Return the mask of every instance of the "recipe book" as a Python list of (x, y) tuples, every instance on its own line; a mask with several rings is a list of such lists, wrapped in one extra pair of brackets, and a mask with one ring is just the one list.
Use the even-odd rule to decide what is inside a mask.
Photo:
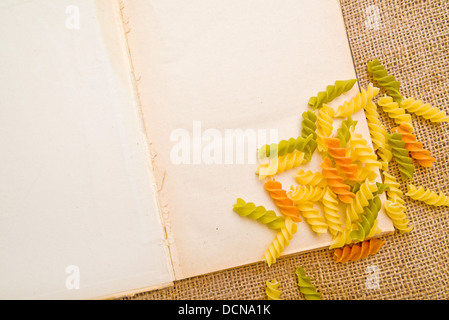
[[(338, 80), (357, 78), (338, 0), (243, 0), (94, 0), (43, 0), (27, 1), (5, 0), (0, 3), (0, 60), (1, 68), (0, 147), (2, 160), (0, 186), (0, 298), (27, 299), (90, 299), (115, 297), (172, 285), (174, 281), (262, 261), (263, 254), (277, 233), (254, 221), (237, 215), (231, 208), (238, 197), (279, 212), (255, 173), (258, 165), (257, 150), (261, 145), (299, 136), (301, 128), (301, 113), (308, 109), (307, 100)], [(331, 235), (316, 235), (304, 221), (282, 255), (286, 255), (329, 247)], [(357, 130), (371, 143), (364, 114), (362, 109), (352, 117), (358, 121)], [(393, 226), (382, 210), (378, 219), (382, 234), (393, 232)], [(275, 176), (287, 189), (295, 183), (292, 170)], [(356, 86), (329, 104), (334, 108), (357, 93), (361, 88)], [(304, 169), (319, 171), (320, 155), (316, 154)]]

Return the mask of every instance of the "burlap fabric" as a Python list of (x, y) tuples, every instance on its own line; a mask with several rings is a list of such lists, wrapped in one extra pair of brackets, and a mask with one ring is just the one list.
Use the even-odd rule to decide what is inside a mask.
[[(449, 295), (449, 236), (449, 208), (434, 208), (404, 197), (408, 209), (407, 214), (414, 227), (413, 232), (403, 235), (398, 233), (382, 238), (387, 241), (378, 254), (367, 259), (345, 264), (336, 264), (332, 258), (332, 251), (324, 250), (284, 257), (268, 269), (264, 262), (175, 282), (174, 287), (138, 294), (125, 299), (265, 299), (265, 284), (267, 280), (278, 279), (283, 299), (304, 299), (297, 288), (295, 270), (302, 265), (325, 299), (447, 299)], [(402, 96), (419, 98), (449, 113), (449, 1), (423, 1), (407, 0), (403, 1), (341, 0), (341, 5), (360, 85), (365, 88), (371, 80), (366, 70), (367, 62), (376, 57), (401, 84)], [(449, 195), (449, 143), (449, 124), (436, 125), (414, 116), (413, 119), (417, 137), (438, 161), (430, 169), (416, 168), (413, 184), (443, 191)], [(393, 123), (385, 114), (381, 113), (382, 120), (389, 131)], [(392, 162), (390, 172), (399, 178), (397, 167)], [(378, 286), (371, 284), (376, 271), (378, 276)], [(402, 190), (406, 192), (406, 184), (402, 182)]]

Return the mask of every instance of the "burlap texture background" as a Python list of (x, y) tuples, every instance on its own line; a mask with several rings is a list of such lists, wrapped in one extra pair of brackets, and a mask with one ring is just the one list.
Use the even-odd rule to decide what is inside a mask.
[[(125, 299), (265, 299), (265, 284), (267, 280), (278, 279), (283, 299), (304, 299), (297, 288), (295, 270), (302, 265), (325, 299), (447, 299), (449, 295), (449, 276), (448, 272), (449, 256), (449, 207), (434, 208), (412, 200), (404, 195), (408, 209), (407, 214), (414, 227), (413, 232), (403, 235), (397, 233), (382, 238), (387, 242), (376, 255), (360, 261), (343, 264), (335, 263), (328, 249), (285, 257), (269, 268), (263, 262), (175, 282), (173, 287), (134, 295)], [(400, 83), (402, 95), (423, 100), (449, 113), (449, 0), (432, 1), (340, 0), (360, 86), (366, 87), (371, 80), (366, 70), (367, 62), (376, 57)], [(417, 168), (413, 181), (415, 185), (438, 189), (449, 195), (449, 142), (449, 124), (436, 125), (413, 115), (415, 131), (418, 138), (437, 160), (432, 169)], [(370, 265), (377, 269), (380, 282), (378, 289), (371, 289), (365, 284), (372, 274), (367, 269)], [(389, 131), (394, 123), (381, 112), (381, 118)], [(390, 171), (399, 179), (397, 167), (392, 162)], [(379, 24), (375, 25), (376, 14), (380, 19)], [(406, 184), (402, 182), (402, 190), (406, 192)]]

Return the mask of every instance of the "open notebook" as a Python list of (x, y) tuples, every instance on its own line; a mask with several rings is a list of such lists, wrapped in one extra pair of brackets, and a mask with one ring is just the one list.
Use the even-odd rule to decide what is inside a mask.
[[(356, 77), (338, 0), (301, 1), (247, 0), (191, 0), (95, 0), (43, 0), (37, 1), (7, 0), (0, 3), (1, 74), (0, 147), (2, 158), (0, 186), (0, 298), (77, 299), (109, 297), (166, 286), (176, 280), (261, 261), (265, 250), (275, 236), (275, 232), (233, 212), (232, 207), (238, 197), (277, 210), (255, 174), (257, 146), (298, 136), (302, 111), (306, 111), (308, 98), (335, 81)], [(299, 223), (297, 233), (283, 255), (328, 247), (331, 236), (314, 234), (305, 223)], [(358, 121), (358, 130), (371, 142), (364, 115), (361, 110), (353, 118)], [(393, 231), (392, 224), (381, 210), (378, 226), (386, 233)], [(287, 188), (295, 183), (290, 171), (277, 177)], [(331, 103), (333, 107), (357, 93), (356, 87)], [(319, 171), (319, 160), (312, 160), (307, 167)], [(254, 133), (258, 137), (256, 147), (247, 141)], [(246, 140), (240, 140), (236, 132), (247, 133)], [(223, 148), (210, 148), (221, 143)]]

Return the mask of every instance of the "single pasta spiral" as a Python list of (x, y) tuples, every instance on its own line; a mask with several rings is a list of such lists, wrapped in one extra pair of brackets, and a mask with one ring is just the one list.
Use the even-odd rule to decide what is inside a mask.
[(388, 170), (388, 164), (392, 157), (391, 149), (387, 143), (386, 135), (387, 133), (386, 129), (379, 119), (379, 115), (377, 111), (377, 104), (371, 101), (365, 107), (365, 114), (371, 138), (373, 143), (373, 147), (381, 161), (382, 167), (384, 171)]
[(371, 100), (365, 107), (365, 115), (372, 140), (374, 151), (386, 145), (386, 140), (385, 136), (387, 132), (385, 128), (382, 124), (379, 119), (379, 115), (377, 111), (377, 105)]
[(444, 122), (449, 122), (449, 117), (444, 111), (440, 111), (438, 108), (431, 106), (431, 105), (420, 100), (416, 100), (413, 98), (408, 98), (403, 100), (400, 106), (409, 112), (417, 115), (422, 117), (435, 123)]
[(384, 204), (385, 211), (387, 215), (391, 220), (395, 228), (399, 230), (401, 234), (409, 232), (413, 229), (413, 226), (409, 225), (409, 221), (406, 215), (406, 210), (405, 201), (402, 197), (403, 193), (400, 189), (400, 185), (397, 181), (394, 176), (393, 176), (387, 172), (383, 172), (384, 180), (384, 184), (388, 185), (389, 189), (386, 191), (387, 199)]
[(405, 205), (399, 201), (395, 199), (396, 200), (389, 200), (389, 199), (384, 202), (384, 208), (387, 215), (391, 220), (395, 228), (401, 233), (405, 233), (410, 232), (413, 228), (413, 226), (409, 225), (409, 221), (405, 213), (406, 209)]
[(397, 181), (396, 178), (387, 172), (383, 172), (384, 180), (384, 184), (388, 185), (389, 189), (386, 191), (388, 199), (393, 200), (399, 203), (404, 204), (405, 202), (402, 198), (403, 193), (400, 189), (400, 185)]
[(322, 300), (321, 294), (318, 292), (316, 287), (311, 283), (311, 278), (306, 275), (305, 271), (302, 267), (298, 267), (295, 273), (296, 273), (298, 282), (298, 287), (300, 288), (300, 292), (303, 294), (305, 299), (308, 300)]
[(280, 182), (273, 180), (269, 180), (265, 182), (264, 186), (280, 211), (284, 216), (290, 217), (293, 221), (297, 222), (301, 222), (298, 209), (290, 198), (287, 197), (287, 192), (282, 189), (282, 185)]
[(275, 238), (269, 246), (267, 250), (265, 251), (263, 260), (267, 262), (268, 266), (270, 266), (275, 263), (285, 249), (285, 248), (289, 243), (293, 236), (297, 230), (297, 226), (290, 217), (285, 218), (285, 225), (277, 234)]
[(327, 147), (324, 142), (323, 139), (332, 135), (333, 129), (333, 119), (334, 111), (331, 107), (326, 104), (324, 104), (320, 110), (319, 108), (317, 119), (317, 131), (316, 129), (317, 137), (317, 145), (318, 151), (323, 152), (327, 150)]
[(413, 160), (409, 156), (409, 151), (405, 147), (405, 142), (402, 141), (402, 135), (398, 133), (391, 134), (387, 134), (388, 142), (392, 149), (392, 154), (398, 165), (398, 168), (401, 173), (402, 180), (407, 180), (413, 178), (414, 170)]
[(370, 231), (374, 228), (377, 217), (380, 210), (382, 206), (382, 203), (378, 195), (374, 199), (370, 200), (368, 205), (364, 209), (364, 214), (361, 215), (361, 220), (356, 222), (353, 227), (350, 235), (352, 239), (359, 242), (370, 236)]
[(282, 156), (272, 159), (265, 163), (261, 163), (256, 173), (259, 175), (259, 179), (262, 180), (268, 177), (274, 176), (275, 174), (283, 172), (299, 166), (304, 163), (304, 153), (301, 151), (295, 151), (292, 153), (287, 153), (286, 155)]
[(438, 193), (430, 189), (426, 189), (422, 186), (418, 188), (412, 184), (408, 184), (407, 187), (408, 192), (405, 194), (415, 200), (421, 201), (429, 205), (436, 206), (449, 206), (449, 197), (442, 192)]
[(321, 200), (321, 202), (323, 205), (324, 218), (328, 226), (328, 231), (334, 236), (339, 232), (343, 232), (339, 205), (338, 207), (339, 203), (337, 195), (328, 187), (325, 187), (325, 192)]
[(340, 147), (340, 140), (337, 138), (325, 138), (324, 141), (328, 148), (328, 152), (342, 172), (343, 172), (348, 179), (355, 181), (359, 179), (358, 174), (358, 169), (357, 165), (352, 163), (352, 159), (346, 155), (346, 149)]
[(350, 219), (351, 223), (356, 221), (359, 219), (359, 215), (364, 212), (364, 207), (369, 206), (369, 200), (374, 199), (374, 194), (377, 190), (377, 184), (366, 179), (360, 186), (360, 189), (356, 192), (354, 201), (347, 207), (348, 216)]
[(367, 65), (368, 72), (372, 74), (374, 81), (376, 81), (379, 86), (385, 89), (386, 92), (392, 97), (393, 97), (395, 102), (401, 103), (403, 98), (400, 93), (400, 83), (392, 76), (388, 74), (384, 66), (380, 64), (380, 62), (376, 59), (368, 62), (368, 67)]
[(307, 201), (313, 201), (315, 202), (321, 200), (325, 192), (325, 188), (316, 187), (309, 185), (301, 185), (294, 187), (292, 186), (290, 191), (287, 194), (288, 198), (290, 199), (295, 203)]
[(430, 156), (430, 151), (423, 148), (423, 144), (417, 140), (416, 136), (412, 132), (411, 128), (407, 125), (401, 124), (401, 125), (392, 129), (392, 131), (401, 134), (401, 140), (405, 143), (404, 147), (410, 152), (410, 156), (418, 162), (421, 166), (426, 167), (431, 167), (436, 160), (434, 157)]
[(332, 190), (338, 197), (342, 202), (347, 203), (352, 203), (355, 194), (350, 191), (350, 186), (344, 183), (344, 178), (340, 176), (337, 169), (333, 167), (332, 162), (330, 158), (326, 157), (320, 166), (321, 166), (322, 170), (322, 174), (325, 179)]
[(301, 169), (296, 173), (295, 178), (298, 183), (302, 185), (306, 185), (315, 186), (323, 188), (327, 185), (326, 181), (323, 177), (321, 173), (322, 172), (312, 172), (311, 170), (305, 171)]
[(341, 126), (341, 127), (337, 129), (337, 133), (336, 136), (340, 141), (340, 147), (344, 148), (345, 147), (346, 147), (347, 142), (349, 142), (351, 134), (355, 129), (356, 124), (357, 125), (358, 121), (354, 121), (350, 115), (346, 120), (342, 121)]
[(274, 230), (278, 230), (282, 229), (285, 225), (285, 218), (281, 216), (277, 216), (275, 212), (271, 210), (267, 210), (262, 206), (257, 206), (251, 202), (247, 203), (242, 199), (238, 197), (236, 204), (233, 205), (233, 210), (241, 216), (247, 217), (262, 223)]
[(288, 153), (291, 153), (297, 150), (304, 151), (304, 148), (310, 143), (313, 138), (313, 135), (309, 135), (308, 137), (304, 138), (300, 136), (296, 138), (291, 138), (288, 140), (281, 140), (278, 144), (264, 145), (259, 149), (259, 159), (269, 158), (275, 158), (279, 156), (283, 156)]
[[(350, 232), (352, 231), (352, 225), (351, 218), (349, 215), (349, 211), (346, 209), (345, 212), (345, 219), (344, 226), (343, 230), (339, 232), (335, 235), (333, 236), (329, 249), (339, 248), (343, 246), (352, 242), (352, 240), (350, 236)], [(348, 207), (350, 205), (346, 205), (346, 208)]]
[(371, 238), (373, 239), (368, 240), (355, 244), (351, 246), (347, 246), (343, 248), (335, 249), (333, 257), (337, 263), (345, 263), (351, 261), (355, 261), (366, 258), (370, 255), (374, 255), (378, 252), (385, 242), (385, 241), (375, 238)]
[(325, 104), (331, 101), (342, 94), (348, 91), (353, 87), (357, 80), (355, 79), (350, 79), (348, 80), (337, 80), (334, 85), (327, 85), (326, 90), (318, 93), (316, 97), (311, 97), (309, 100), (308, 105), (314, 109), (321, 108)]
[(387, 113), (390, 118), (394, 120), (395, 123), (399, 125), (403, 123), (407, 124), (411, 127), (413, 128), (411, 115), (405, 112), (405, 109), (401, 108), (397, 102), (393, 101), (393, 98), (389, 96), (385, 96), (378, 99), (377, 104), (381, 107), (383, 111)]
[(314, 207), (313, 202), (309, 201), (304, 201), (302, 202), (297, 202), (296, 205), (299, 210), (307, 223), (313, 231), (319, 234), (326, 233), (328, 228), (325, 219), (319, 214), (319, 210)]
[(358, 175), (362, 181), (367, 178), (371, 180), (376, 179), (382, 166), (373, 150), (368, 145), (367, 140), (363, 139), (362, 134), (353, 132), (351, 135), (350, 150), (350, 157), (358, 164), (360, 168)]
[(281, 298), (280, 297), (282, 293), (278, 288), (279, 288), (279, 283), (275, 278), (274, 280), (266, 282), (266, 291), (267, 299), (270, 300), (284, 300)]
[(306, 139), (309, 135), (313, 136), (312, 140), (305, 146), (304, 151), (306, 161), (310, 161), (313, 153), (317, 147), (316, 138), (317, 140), (317, 135), (316, 131), (317, 127), (316, 125), (317, 117), (313, 111), (308, 110), (308, 111), (303, 112), (302, 117), (302, 125), (301, 136)]
[(342, 118), (350, 116), (361, 109), (365, 107), (379, 92), (379, 88), (375, 87), (370, 83), (365, 91), (363, 87), (360, 92), (349, 101), (344, 102), (343, 104), (338, 107), (335, 117)]

